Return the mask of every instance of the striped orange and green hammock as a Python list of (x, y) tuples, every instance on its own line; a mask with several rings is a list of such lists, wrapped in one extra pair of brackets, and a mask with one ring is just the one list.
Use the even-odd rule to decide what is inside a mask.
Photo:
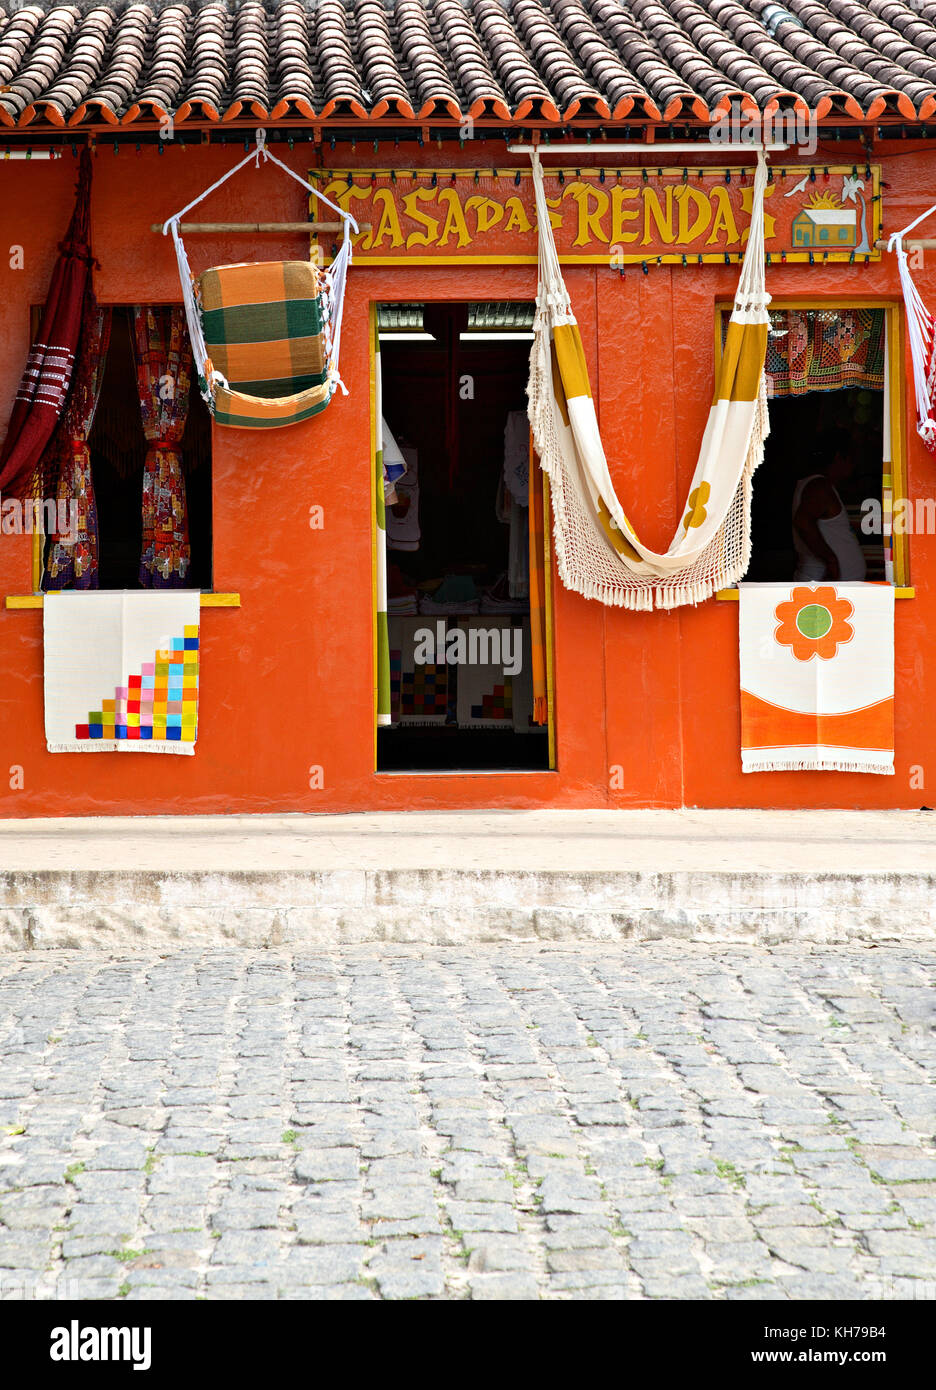
[(210, 269), (200, 276), (201, 317), (205, 343), (212, 367), (227, 383), (214, 385), (214, 415), (217, 423), (246, 428), (279, 427), (307, 419), (326, 408), (331, 395), (326, 356), (321, 276), (313, 264), (301, 261), (238, 264)]
[[(256, 429), (284, 427), (310, 418), (325, 410), (337, 388), (348, 394), (339, 374), (341, 320), (347, 273), (352, 258), (351, 231), (359, 230), (354, 219), (266, 149), (264, 131), (257, 130), (257, 149), (165, 223), (162, 231), (173, 236), (195, 366), (205, 400), (218, 424)], [(182, 217), (249, 162), (272, 162), (340, 216), (344, 233), (339, 250), (330, 266), (322, 272), (309, 262), (293, 261), (247, 263), (211, 268), (196, 279), (192, 273), (181, 235)]]

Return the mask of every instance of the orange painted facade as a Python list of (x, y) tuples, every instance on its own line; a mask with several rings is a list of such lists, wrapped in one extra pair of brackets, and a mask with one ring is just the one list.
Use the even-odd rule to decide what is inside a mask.
[[(841, 773), (742, 773), (739, 748), (738, 605), (727, 601), (645, 615), (611, 609), (569, 593), (553, 578), (556, 768), (553, 772), (378, 774), (374, 771), (374, 637), (369, 307), (379, 301), (533, 299), (535, 266), (460, 266), (352, 268), (345, 310), (341, 371), (351, 393), (312, 421), (274, 433), (213, 429), (214, 588), (241, 594), (240, 609), (204, 609), (199, 737), (194, 758), (48, 754), (43, 733), (42, 612), (0, 609), (0, 816), (539, 807), (915, 807), (929, 802), (936, 773), (936, 661), (930, 659), (936, 589), (936, 539), (910, 535), (908, 577), (916, 595), (896, 604), (896, 774), (893, 778)], [(565, 268), (585, 347), (604, 440), (618, 494), (645, 541), (665, 550), (685, 497), (712, 394), (715, 305), (733, 296), (738, 266), (628, 267), (624, 278), (604, 266)], [(101, 303), (177, 302), (180, 297), (172, 247), (149, 229), (226, 171), (239, 156), (239, 146), (114, 152), (103, 143), (94, 161), (93, 218), (97, 294)], [(6, 421), (29, 345), (30, 306), (41, 302), (72, 205), (75, 161), (0, 164), (0, 421)], [(773, 299), (899, 301), (896, 263), (887, 255), (870, 266), (772, 265), (767, 280)], [(301, 189), (270, 168), (242, 173), (199, 211), (213, 221), (296, 220), (306, 216)], [(874, 148), (885, 183), (884, 227), (894, 231), (920, 212), (932, 196), (932, 154), (906, 152), (908, 141)], [(307, 254), (301, 235), (264, 238), (259, 249), (245, 237), (198, 237), (189, 246), (193, 266)], [(901, 333), (903, 384), (900, 405), (910, 498), (934, 495), (936, 463), (915, 437), (909, 354)], [(5, 535), (0, 538), (0, 597), (31, 591), (31, 538)], [(936, 305), (936, 258), (929, 252), (916, 278), (925, 301)], [(300, 173), (308, 167), (307, 146), (276, 149)], [(308, 527), (312, 505), (324, 508), (324, 529)], [(23, 247), (24, 268), (11, 270), (9, 247)], [(324, 769), (323, 789), (308, 787), (313, 766)], [(22, 789), (9, 788), (14, 767), (22, 768)]]

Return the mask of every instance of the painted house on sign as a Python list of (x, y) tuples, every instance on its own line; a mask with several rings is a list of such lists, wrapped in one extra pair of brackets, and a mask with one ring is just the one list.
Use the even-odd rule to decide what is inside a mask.
[[(933, 489), (933, 461), (918, 437), (900, 277), (885, 239), (917, 216), (936, 177), (936, 80), (925, 22), (906, 4), (797, 6), (797, 22), (764, 18), (756, 4), (661, 5), (647, 0), (116, 0), (63, 5), (0, 7), (0, 816), (553, 807), (916, 807), (933, 802), (936, 761), (936, 537), (917, 520)], [(741, 490), (733, 548), (749, 516), (750, 562), (736, 584), (711, 573), (673, 609), (607, 604), (603, 561), (616, 578), (639, 542), (659, 555), (702, 538)], [(527, 391), (533, 346), (563, 384), (551, 438), (596, 416), (609, 479), (592, 492), (551, 486), (531, 449)], [(694, 478), (713, 403), (726, 412), (726, 455), (753, 415), (765, 337), (768, 434), (756, 473)], [(754, 220), (757, 153), (731, 135), (730, 96), (772, 122), (787, 114), (819, 140), (811, 150), (774, 123), (761, 216)], [(547, 223), (575, 320), (535, 339), (541, 226)], [(769, 316), (731, 330), (743, 256), (762, 228)], [(603, 547), (588, 598), (559, 572), (579, 543)], [(835, 770), (813, 770), (816, 718), (848, 750)], [(754, 591), (763, 630), (739, 664), (739, 617)], [(936, 305), (936, 257), (913, 272), (924, 304)], [(560, 511), (571, 495), (584, 498), (573, 535)], [(734, 361), (740, 378), (717, 395)]]
[(853, 208), (818, 206), (808, 206), (795, 216), (792, 223), (793, 243), (798, 248), (810, 248), (817, 247), (829, 249), (854, 246), (856, 242), (857, 211)]

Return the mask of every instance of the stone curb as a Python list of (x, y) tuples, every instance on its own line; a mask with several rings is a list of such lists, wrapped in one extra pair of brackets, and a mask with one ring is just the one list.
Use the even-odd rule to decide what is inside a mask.
[(927, 942), (936, 941), (936, 875), (883, 873), (689, 872), (488, 871), (443, 869), (202, 872), (54, 870), (0, 873), (0, 950), (96, 948), (112, 951), (202, 945), (298, 948), (385, 942), (465, 945), (533, 939), (554, 942), (640, 942), (667, 938), (738, 945)]

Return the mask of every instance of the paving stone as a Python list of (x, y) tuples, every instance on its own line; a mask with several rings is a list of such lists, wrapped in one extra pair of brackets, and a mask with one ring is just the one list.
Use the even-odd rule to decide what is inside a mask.
[(363, 1271), (366, 1248), (363, 1244), (337, 1244), (314, 1248), (309, 1246), (295, 1247), (288, 1252), (284, 1262), (285, 1270), (296, 1278), (308, 1283), (333, 1285), (348, 1282), (359, 1277)]
[(295, 1161), (295, 1176), (302, 1181), (313, 1182), (333, 1181), (337, 1180), (352, 1181), (359, 1178), (360, 1161), (357, 1152), (352, 1149), (328, 1149), (322, 1150), (303, 1149)]
[(480, 1300), (517, 1301), (538, 1299), (539, 1293), (536, 1280), (532, 1274), (506, 1273), (486, 1273), (473, 1275), (469, 1281), (472, 1299)]
[(490, 1202), (470, 1204), (451, 1200), (446, 1202), (446, 1210), (454, 1228), (468, 1232), (482, 1231), (489, 1232), (515, 1232), (517, 1228), (517, 1220), (515, 1212), (509, 1205)]
[(215, 1242), (211, 1257), (213, 1264), (266, 1264), (274, 1262), (279, 1258), (281, 1245), (280, 1237), (276, 1232), (258, 1231), (230, 1231), (225, 1233)]
[(549, 1270), (555, 1272), (594, 1270), (623, 1270), (623, 1262), (614, 1251), (605, 1247), (571, 1250), (553, 1250), (548, 1253), (546, 1263)]
[(465, 1236), (465, 1245), (470, 1251), (468, 1269), (476, 1271), (509, 1271), (528, 1270), (534, 1267), (536, 1258), (528, 1242), (517, 1237), (483, 1234)]

